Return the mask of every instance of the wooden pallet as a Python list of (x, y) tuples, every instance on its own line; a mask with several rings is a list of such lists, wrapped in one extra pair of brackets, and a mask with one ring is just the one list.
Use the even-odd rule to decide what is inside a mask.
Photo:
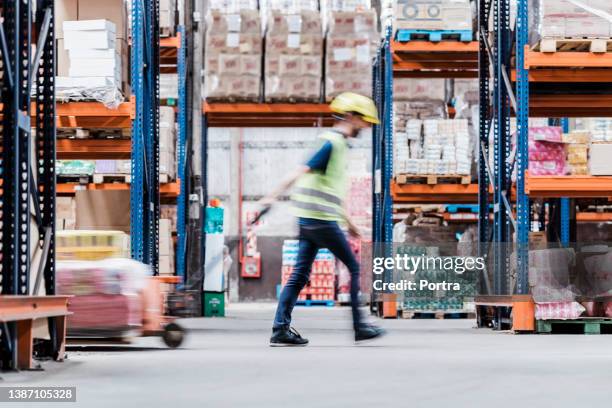
[(608, 38), (545, 38), (533, 47), (533, 50), (547, 53), (562, 52), (581, 52), (604, 53), (612, 51), (612, 39)]
[(407, 319), (440, 319), (438, 320), (447, 319), (475, 319), (477, 314), (473, 311), (463, 310), (421, 310), (423, 311), (415, 310), (402, 310), (402, 318)]
[(399, 29), (396, 33), (396, 40), (402, 42), (408, 42), (414, 40), (423, 40), (433, 42), (439, 42), (443, 40), (457, 40), (463, 42), (468, 42), (473, 40), (473, 32), (470, 30), (430, 30), (408, 29)]
[(107, 174), (97, 173), (93, 175), (93, 184), (100, 184), (117, 182), (124, 183), (131, 183), (131, 174)]
[(424, 175), (404, 174), (400, 174), (394, 177), (397, 184), (431, 184), (429, 185), (438, 184), (470, 184), (471, 180), (471, 176), (461, 175)]
[(91, 176), (89, 175), (75, 174), (59, 174), (61, 175), (57, 175), (57, 181), (61, 183), (70, 183), (87, 184), (91, 181)]
[(612, 334), (612, 319), (608, 318), (600, 318), (594, 317), (592, 318), (582, 318), (567, 320), (553, 319), (555, 320), (536, 320), (536, 332), (543, 334)]

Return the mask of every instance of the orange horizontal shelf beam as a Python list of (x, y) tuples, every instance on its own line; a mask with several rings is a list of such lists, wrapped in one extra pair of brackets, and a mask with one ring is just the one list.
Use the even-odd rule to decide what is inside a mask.
[[(540, 68), (536, 69), (530, 69), (528, 72), (529, 82), (552, 82), (561, 83), (568, 82), (572, 83), (581, 82), (612, 82), (612, 69), (596, 68), (555, 68), (553, 69)], [(512, 81), (516, 81), (516, 72), (514, 69), (511, 74)]]
[(478, 199), (478, 184), (435, 184), (431, 185), (423, 184), (404, 184), (400, 185), (393, 181), (391, 182), (391, 194), (395, 203), (435, 203), (439, 204), (452, 203), (477, 203)]
[(531, 94), (529, 103), (530, 107), (530, 116), (535, 117), (594, 117), (598, 116), (603, 117), (612, 116), (612, 95), (587, 94), (583, 95), (562, 95), (553, 94), (547, 95), (535, 94)]
[(397, 70), (394, 68), (393, 74), (394, 78), (478, 78), (478, 70), (420, 70), (414, 71), (410, 70), (406, 71), (402, 70)]
[(299, 126), (303, 127), (322, 126), (329, 126), (333, 120), (332, 114), (328, 104), (324, 103), (212, 103), (204, 102), (202, 108), (203, 113), (207, 115), (207, 126), (220, 127), (281, 126)]
[[(112, 109), (105, 106), (99, 102), (78, 102), (56, 103), (56, 109), (57, 127), (62, 128), (130, 128), (132, 120), (134, 116), (134, 105), (132, 101), (121, 103), (117, 109)], [(32, 103), (30, 112), (32, 120), (34, 122), (36, 109), (35, 103)], [(0, 104), (0, 111), (2, 108), (2, 104)]]
[(393, 67), (394, 72), (404, 71), (427, 70), (465, 70), (472, 71), (478, 69), (478, 61), (459, 61), (455, 60), (441, 61), (410, 61), (402, 60), (394, 62)]
[(160, 47), (175, 48), (180, 48), (181, 42), (180, 37), (180, 33), (177, 33), (177, 35), (172, 37), (166, 37), (160, 38), (159, 43)]
[(476, 59), (478, 58), (479, 44), (477, 41), (466, 42), (454, 41), (456, 40), (448, 41), (431, 42), (429, 41), (420, 41), (416, 40), (406, 42), (392, 41), (391, 48), (392, 52), (410, 52), (445, 53), (469, 53), (476, 54)]
[(57, 159), (110, 160), (127, 160), (131, 158), (131, 140), (127, 139), (58, 139), (56, 143), (56, 151)]
[(524, 66), (526, 70), (535, 67), (575, 67), (612, 68), (612, 53), (573, 52), (560, 52), (548, 53), (537, 51), (530, 51), (528, 44), (525, 48), (525, 57)]
[[(129, 190), (129, 184), (125, 183), (103, 183), (97, 184), (91, 183), (87, 184), (67, 183), (57, 183), (56, 190), (57, 194), (69, 195), (74, 193), (79, 190)], [(179, 182), (168, 183), (160, 184), (159, 190), (161, 197), (177, 197), (179, 193)]]
[(552, 197), (587, 198), (595, 198), (597, 197), (608, 198), (612, 197), (612, 176), (530, 176), (527, 171), (525, 189), (527, 194), (531, 197)]
[(607, 213), (589, 212), (580, 212), (576, 214), (576, 220), (580, 222), (601, 222), (612, 221), (612, 213), (606, 212)]

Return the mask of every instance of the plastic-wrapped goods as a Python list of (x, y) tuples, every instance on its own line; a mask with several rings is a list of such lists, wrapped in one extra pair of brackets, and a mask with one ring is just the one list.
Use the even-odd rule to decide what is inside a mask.
[(110, 258), (125, 258), (130, 256), (130, 243), (129, 236), (125, 233), (121, 231), (81, 230), (72, 230), (70, 231), (58, 231), (57, 236), (56, 255), (58, 260), (70, 260), (93, 261)]
[(321, 94), (323, 40), (320, 12), (313, 10), (299, 10), (293, 14), (288, 14), (284, 11), (273, 9), (267, 13), (266, 46), (265, 61), (265, 100), (270, 101), (319, 101)]
[(143, 315), (141, 294), (152, 271), (145, 265), (129, 259), (110, 259), (102, 261), (93, 262), (71, 261), (63, 261), (57, 262), (56, 269), (57, 294), (74, 296), (70, 301), (69, 310), (72, 314), (68, 316), (68, 332), (72, 335), (118, 335), (142, 325)]
[(535, 301), (539, 303), (564, 302), (574, 301), (574, 294), (570, 287), (570, 267), (573, 266), (575, 257), (572, 249), (560, 248), (550, 248), (552, 249), (531, 250), (529, 253), (529, 283), (531, 291)]
[(472, 12), (469, 0), (399, 0), (394, 2), (394, 20), (393, 25), (394, 31), (403, 30), (472, 30)]
[(575, 319), (581, 316), (582, 313), (587, 309), (578, 302), (555, 302), (553, 303), (536, 303), (535, 308), (535, 318), (538, 320), (567, 319)]
[(531, 175), (563, 175), (567, 173), (566, 164), (566, 155), (565, 146), (562, 142), (562, 133), (560, 127), (529, 127), (529, 134), (528, 148), (529, 154), (529, 171)]
[(532, 0), (529, 10), (534, 22), (530, 25), (536, 29), (531, 36), (531, 42), (535, 43), (541, 38), (609, 38), (612, 31), (609, 16), (612, 12), (612, 2), (605, 0)]
[(331, 11), (328, 17), (329, 24), (326, 43), (326, 73), (325, 92), (326, 100), (330, 101), (341, 92), (350, 91), (371, 97), (372, 87), (372, 60), (376, 54), (376, 50), (380, 35), (377, 31), (377, 16), (375, 10), (364, 10), (362, 11)]
[(262, 46), (261, 23), (259, 12), (255, 9), (242, 9), (234, 13), (226, 12), (222, 9), (213, 8), (209, 10), (206, 18), (205, 55), (204, 69), (205, 73), (204, 88), (204, 98), (211, 100), (231, 100), (258, 101), (261, 93), (261, 62)]

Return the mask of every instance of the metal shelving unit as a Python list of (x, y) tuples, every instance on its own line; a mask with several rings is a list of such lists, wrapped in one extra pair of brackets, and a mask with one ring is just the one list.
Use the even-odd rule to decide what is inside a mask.
[[(509, 0), (480, 0), (478, 6), (480, 53), (479, 51), (481, 104), (480, 117), (480, 207), (485, 208), (489, 202), (488, 189), (492, 188), (495, 221), (492, 225), (482, 211), (478, 219), (482, 254), (493, 256), (494, 296), (525, 295), (529, 294), (528, 279), (528, 245), (530, 225), (530, 198), (558, 198), (560, 241), (566, 246), (570, 240), (571, 198), (608, 197), (612, 182), (609, 177), (579, 176), (531, 176), (528, 172), (528, 135), (529, 117), (545, 117), (556, 118), (588, 116), (610, 116), (612, 112), (612, 95), (593, 92), (593, 86), (600, 82), (607, 82), (612, 74), (612, 59), (609, 53), (571, 52), (544, 53), (533, 49), (528, 44), (529, 24), (527, 0), (518, 0), (516, 27), (510, 27)], [(517, 256), (516, 287), (510, 287), (510, 274), (505, 243), (510, 244), (512, 231), (517, 236), (513, 246)], [(512, 111), (516, 115), (517, 125), (516, 152), (510, 152), (509, 118)], [(494, 163), (488, 164), (488, 149), (491, 138), (494, 149)], [(512, 185), (509, 175), (516, 164), (516, 184)], [(516, 192), (515, 201), (508, 193), (513, 187)], [(493, 31), (489, 33), (489, 19), (492, 15)], [(567, 120), (561, 119), (561, 123), (567, 132)], [(511, 58), (515, 55), (515, 67), (511, 68)], [(489, 78), (489, 69), (493, 72), (491, 84)], [(587, 220), (591, 217), (581, 216), (576, 219)], [(556, 93), (550, 92), (552, 86)]]
[[(34, 13), (33, 1), (18, 1), (2, 0), (0, 4), (0, 73), (0, 92), (2, 123), (0, 132), (2, 136), (1, 173), (2, 192), (0, 198), (2, 206), (1, 253), (1, 295), (18, 295), (25, 296), (39, 293), (44, 278), (44, 294), (55, 295), (55, 106), (54, 83), (55, 74), (54, 19), (54, 0), (39, 0)], [(0, 328), (0, 364), (4, 369), (17, 367), (17, 324), (9, 323)], [(49, 320), (50, 345), (43, 354), (54, 357), (59, 351), (55, 324)], [(31, 244), (36, 247), (41, 256), (37, 271), (32, 270)]]

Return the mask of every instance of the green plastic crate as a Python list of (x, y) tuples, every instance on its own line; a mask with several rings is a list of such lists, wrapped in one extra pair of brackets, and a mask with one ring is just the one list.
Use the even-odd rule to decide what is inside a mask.
[(203, 308), (203, 315), (206, 317), (225, 317), (225, 297), (223, 292), (204, 292), (202, 296), (203, 298), (202, 304)]

